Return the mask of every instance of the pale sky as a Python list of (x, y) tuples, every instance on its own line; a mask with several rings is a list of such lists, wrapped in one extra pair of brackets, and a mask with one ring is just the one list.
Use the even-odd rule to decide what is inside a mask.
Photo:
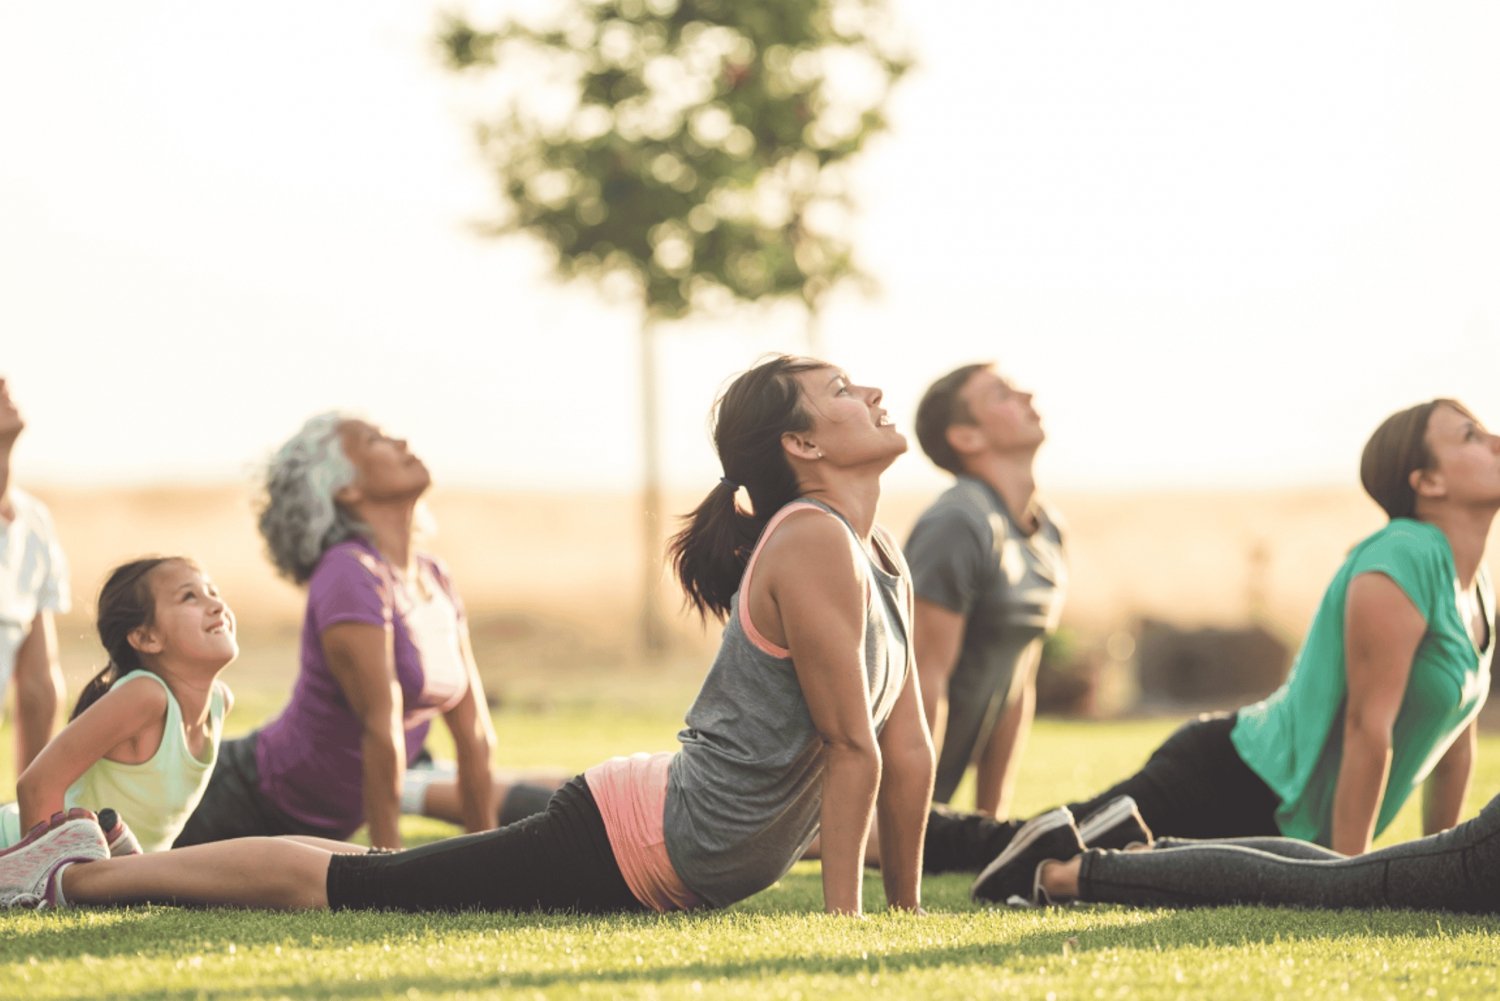
[[(861, 161), (857, 250), (883, 294), (841, 293), (824, 317), (825, 353), (860, 381), (880, 385), (904, 430), (924, 384), (957, 364), (990, 357), (1035, 394), (1051, 437), (1039, 460), (1042, 485), (1069, 489), (1224, 488), (1353, 482), (1362, 441), (1386, 413), (1434, 395), (1456, 395), (1500, 425), (1500, 59), (1500, 6), (1489, 3), (897, 3), (920, 64), (895, 93), (891, 131)], [(639, 459), (636, 317), (583, 286), (553, 283), (542, 253), (525, 240), (482, 241), (468, 227), (494, 210), (490, 184), (474, 153), (463, 86), (440, 68), (431, 39), (439, 4), (406, 1), (88, 2), (0, 7), (0, 369), (31, 424), (15, 457), (22, 479), (77, 483), (241, 478), (309, 414), (336, 406), (360, 411), (409, 438), (442, 483), (504, 487), (631, 487)], [(683, 325), (663, 339), (662, 409), (669, 479), (707, 489), (718, 473), (705, 433), (706, 410), (723, 380), (768, 350), (800, 350), (803, 322), (793, 309)], [(900, 487), (941, 483), (914, 444), (890, 475)]]

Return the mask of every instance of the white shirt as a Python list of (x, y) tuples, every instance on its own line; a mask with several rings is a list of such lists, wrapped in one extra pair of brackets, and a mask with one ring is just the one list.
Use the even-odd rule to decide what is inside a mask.
[(0, 516), (0, 703), (3, 698), (15, 665), (17, 653), (29, 634), (33, 622), (40, 611), (67, 612), (71, 602), (66, 559), (58, 543), (49, 512), (43, 504), (19, 489), (11, 488), (9, 494), (16, 517), (8, 522)]
[(460, 627), (462, 621), (456, 606), (430, 569), (424, 566), (419, 571), (423, 578), (423, 589), (404, 588), (403, 593), (409, 604), (400, 610), (408, 636), (418, 653), (423, 674), (422, 704), (430, 708), (408, 713), (405, 725), (409, 730), (415, 723), (431, 719), (455, 707), (467, 692), (469, 680), (467, 666), (462, 651)]

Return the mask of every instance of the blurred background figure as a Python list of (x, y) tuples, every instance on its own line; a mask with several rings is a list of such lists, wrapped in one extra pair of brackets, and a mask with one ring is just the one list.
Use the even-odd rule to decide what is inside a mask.
[(16, 773), (25, 769), (50, 738), (65, 693), (58, 655), (53, 614), (68, 611), (70, 603), (68, 567), (46, 506), (12, 484), (11, 455), (25, 422), (10, 396), (6, 380), (0, 376), (0, 708), (10, 687), (15, 689)]
[(926, 714), (939, 755), (934, 802), (948, 803), (972, 761), (976, 766), (976, 810), (1002, 818), (1008, 814), (1019, 762), (1035, 710), (1037, 673), (1044, 638), (1058, 626), (1067, 585), (1062, 536), (1054, 518), (1037, 499), (1033, 463), (1045, 437), (1031, 394), (1015, 388), (988, 363), (962, 365), (928, 387), (917, 409), (916, 434), (930, 460), (957, 479), (917, 520), (904, 551), (914, 574), (916, 651)]
[[(404, 442), (366, 422), (331, 411), (310, 419), (272, 458), (266, 474), (266, 497), (258, 525), (279, 573), (307, 588), (299, 673), (290, 701), (277, 718), (252, 734), (224, 745), (207, 793), (175, 844), (179, 846), (253, 835), (299, 834), (343, 840), (367, 822), (373, 846), (400, 847), (398, 822), (404, 802), (419, 812), (431, 798), (443, 804), (440, 812), (475, 832), (493, 827), (521, 800), (520, 817), (542, 808), (552, 789), (526, 786), (516, 791), (491, 773), (494, 732), (472, 650), (462, 601), (439, 562), (417, 548), (418, 503), (432, 482), (428, 469)], [(441, 715), (457, 749), (452, 778), (408, 771), (421, 757), (431, 721)]]

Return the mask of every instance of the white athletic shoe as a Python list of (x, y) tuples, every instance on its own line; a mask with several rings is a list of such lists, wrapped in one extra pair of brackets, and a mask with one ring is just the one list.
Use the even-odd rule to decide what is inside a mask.
[(56, 813), (47, 821), (38, 824), (17, 844), (0, 852), (0, 908), (23, 907), (42, 909), (65, 905), (58, 877), (61, 870), (70, 863), (94, 861), (109, 858), (109, 847), (93, 813), (85, 808), (74, 808), (64, 813)]

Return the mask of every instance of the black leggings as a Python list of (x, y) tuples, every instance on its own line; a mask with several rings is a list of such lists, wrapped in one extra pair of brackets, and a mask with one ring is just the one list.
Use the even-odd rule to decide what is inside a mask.
[(223, 742), (207, 787), (202, 798), (173, 844), (174, 848), (252, 836), (305, 835), (345, 841), (350, 832), (324, 828), (300, 821), (286, 814), (273, 804), (260, 792), (256, 750), (259, 730), (244, 737)]
[[(1194, 838), (1273, 836), (1280, 833), (1274, 817), (1280, 801), (1240, 757), (1229, 739), (1236, 717), (1234, 713), (1205, 714), (1181, 726), (1149, 758), (1140, 771), (1088, 800), (1068, 805), (1079, 821), (1121, 794), (1133, 796), (1144, 820), (1155, 835)], [(1007, 846), (1024, 821), (996, 821), (982, 814), (965, 814), (939, 807), (930, 814), (923, 861), (924, 872), (979, 871)]]
[(1409, 908), (1500, 914), (1500, 797), (1494, 798), (1477, 817), (1446, 832), (1352, 857), (1292, 839), (1252, 839), (1189, 843), (1158, 850), (1132, 852), (1090, 851), (1081, 856), (1079, 887), (1081, 900), (1151, 906), (1181, 906), (1241, 903), (1298, 905), (1337, 908)]
[(597, 806), (584, 778), (580, 775), (556, 792), (543, 812), (497, 830), (447, 839), (407, 851), (381, 855), (333, 855), (326, 878), (330, 909), (380, 909), (410, 911), (499, 910), (567, 910), (602, 913), (646, 910), (627, 887), (615, 859)]

